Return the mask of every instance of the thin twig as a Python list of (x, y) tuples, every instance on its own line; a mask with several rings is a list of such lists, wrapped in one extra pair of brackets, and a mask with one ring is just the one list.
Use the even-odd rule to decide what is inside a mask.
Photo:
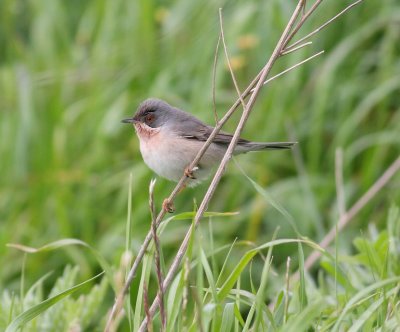
[(364, 0), (358, 0), (348, 6), (326, 22), (316, 29), (310, 33), (288, 46), (284, 49), (284, 53), (291, 52), (299, 48), (295, 47), (307, 39), (308, 39), (323, 29), (342, 15), (355, 6), (361, 3)]
[[(274, 76), (273, 76), (265, 81), (263, 84), (264, 85), (268, 84), (269, 83), (279, 77), (300, 66), (307, 62), (324, 53), (323, 49), (322, 51), (319, 52), (313, 55), (294, 65), (281, 72)], [(254, 90), (255, 89), (250, 90), (253, 92)]]
[[(146, 316), (150, 318), (149, 306), (148, 289), (146, 283), (144, 283), (143, 287), (144, 305), (144, 309)], [(153, 331), (151, 318), (150, 320), (149, 318), (146, 325), (147, 329), (148, 332), (152, 332)]]
[(302, 18), (305, 14), (306, 7), (307, 1), (308, 0), (305, 0), (304, 3), (302, 11)]
[(157, 296), (160, 308), (161, 323), (162, 323), (161, 331), (165, 331), (166, 327), (166, 315), (164, 305), (164, 294), (162, 284), (163, 286), (163, 275), (161, 270), (160, 257), (160, 244), (159, 239), (157, 235), (156, 214), (154, 199), (154, 187), (157, 179), (152, 179), (150, 183), (149, 190), (149, 205), (151, 213), (151, 217), (152, 221), (151, 225), (154, 242), (155, 248), (155, 259), (156, 271), (159, 288)]
[(212, 93), (213, 109), (215, 121), (215, 123), (218, 123), (218, 117), (216, 107), (216, 73), (218, 58), (218, 54), (221, 37), (221, 34), (219, 34), (214, 56), (213, 70), (212, 83)]
[[(339, 231), (346, 227), (351, 220), (356, 216), (361, 209), (367, 205), (367, 204), (389, 181), (400, 169), (400, 155), (387, 169), (383, 174), (353, 206), (344, 214), (340, 217), (337, 223), (337, 227), (336, 224), (323, 239), (320, 243), (319, 246), (326, 249), (335, 238), (336, 231), (336, 227)], [(315, 250), (306, 260), (304, 266), (308, 271), (319, 258), (321, 256), (321, 252)], [(293, 278), (297, 280), (299, 276), (297, 271)]]
[(344, 215), (346, 210), (345, 203), (344, 185), (343, 178), (343, 151), (341, 148), (337, 148), (335, 152), (335, 177), (337, 196), (339, 215), (340, 218)]
[[(253, 107), (256, 99), (263, 84), (273, 65), (280, 55), (283, 45), (299, 14), (304, 3), (304, 0), (300, 0), (277, 44), (271, 56), (262, 71), (260, 77), (257, 82), (254, 92), (252, 93), (239, 122), (231, 141), (207, 191), (194, 218), (194, 224), (191, 225), (165, 278), (164, 285), (164, 291), (169, 287), (182, 260), (186, 252), (193, 227), (197, 227), (202, 216), (208, 206), (208, 204), (213, 195), (226, 168), (227, 163), (231, 158), (235, 147), (239, 139), (241, 133)], [(158, 302), (154, 301), (150, 309), (150, 319), (156, 311), (158, 306)], [(146, 326), (147, 316), (142, 322), (139, 331), (143, 332)]]
[(305, 43), (304, 43), (293, 48), (283, 50), (281, 54), (282, 55), (286, 55), (296, 51), (307, 46), (312, 45), (312, 42), (307, 42)]
[[(303, 25), (304, 23), (315, 10), (316, 10), (323, 0), (317, 0), (306, 13), (303, 12), (302, 16), (300, 20), (294, 28), (287, 37), (285, 41), (284, 40), (284, 45), (283, 50), (285, 49), (287, 45), (292, 39), (300, 29)], [(306, 6), (302, 7), (305, 8), (305, 7)]]
[(222, 9), (223, 8), (219, 8), (220, 31), (220, 33), (224, 49), (224, 51), (226, 59), (234, 86), (238, 95), (243, 108), (243, 109), (247, 108), (243, 98), (239, 88), (234, 74), (233, 69), (231, 65), (229, 56), (227, 48), (225, 41), (223, 26)]

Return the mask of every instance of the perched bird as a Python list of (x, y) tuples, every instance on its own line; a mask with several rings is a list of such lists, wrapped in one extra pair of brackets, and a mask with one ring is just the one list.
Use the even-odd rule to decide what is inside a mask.
[[(141, 103), (133, 117), (121, 121), (125, 123), (131, 123), (135, 129), (140, 142), (140, 150), (145, 163), (156, 173), (162, 177), (177, 182), (185, 174), (189, 177), (187, 184), (192, 187), (207, 178), (213, 166), (221, 161), (232, 138), (231, 134), (220, 131), (199, 162), (194, 173), (187, 169), (204, 143), (210, 135), (214, 128), (207, 125), (192, 115), (172, 106), (160, 99), (150, 98)], [(234, 155), (253, 151), (279, 149), (288, 149), (296, 142), (253, 142), (240, 138), (234, 151)]]

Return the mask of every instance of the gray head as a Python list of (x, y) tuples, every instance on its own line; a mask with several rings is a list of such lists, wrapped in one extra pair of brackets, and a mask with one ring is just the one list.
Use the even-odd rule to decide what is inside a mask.
[(181, 110), (170, 105), (166, 102), (162, 100), (154, 98), (149, 98), (142, 102), (139, 106), (134, 116), (128, 119), (122, 120), (122, 122), (127, 123), (143, 123), (150, 127), (154, 128), (158, 128), (164, 126), (173, 127), (182, 123), (182, 121), (193, 120), (193, 116)]

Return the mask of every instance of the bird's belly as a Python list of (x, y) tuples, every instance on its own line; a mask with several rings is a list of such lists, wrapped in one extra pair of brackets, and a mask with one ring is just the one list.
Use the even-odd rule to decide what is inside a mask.
[(184, 170), (192, 160), (191, 158), (192, 154), (184, 151), (181, 140), (170, 138), (164, 140), (162, 137), (153, 137), (149, 140), (141, 140), (140, 149), (145, 163), (155, 172), (159, 175), (167, 179), (174, 181), (179, 181), (183, 174)]
[[(169, 180), (177, 182), (183, 176), (185, 168), (192, 162), (204, 142), (193, 141), (185, 139), (172, 137), (164, 138), (160, 134), (152, 137), (148, 140), (140, 140), (140, 147), (141, 153), (146, 164), (157, 174)], [(196, 179), (187, 181), (190, 187), (205, 179), (209, 175), (210, 167), (221, 159), (222, 155), (219, 153), (210, 154), (211, 150), (214, 150), (212, 145), (200, 161), (199, 169), (194, 172)]]
[(163, 177), (173, 181), (178, 181), (182, 175), (185, 167), (183, 163), (179, 159), (175, 158), (169, 148), (167, 149), (151, 148), (153, 149), (141, 149), (142, 155), (145, 162), (154, 172)]

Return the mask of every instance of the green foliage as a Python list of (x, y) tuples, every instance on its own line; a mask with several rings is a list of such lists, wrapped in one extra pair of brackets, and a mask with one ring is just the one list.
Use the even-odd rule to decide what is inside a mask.
[[(390, 240), (399, 233), (400, 221), (399, 208), (394, 207), (389, 211), (388, 222), (397, 231), (388, 236), (386, 230), (379, 233), (372, 232), (367, 238), (355, 238), (356, 253), (351, 256), (340, 257), (338, 261), (326, 255), (323, 265), (328, 273), (324, 279), (325, 287), (317, 287), (311, 277), (307, 274), (298, 281), (291, 281), (291, 289), (300, 291), (287, 291), (284, 272), (277, 276), (270, 273), (269, 263), (274, 251), (278, 251), (280, 246), (292, 242), (301, 242), (290, 240), (273, 240), (243, 254), (242, 260), (233, 263), (237, 266), (225, 280), (223, 287), (215, 287), (215, 280), (220, 278), (221, 270), (212, 270), (209, 263), (212, 257), (207, 258), (203, 250), (198, 251), (196, 261), (200, 262), (208, 285), (200, 302), (176, 292), (176, 286), (182, 283), (185, 267), (175, 280), (169, 295), (173, 301), (166, 301), (166, 310), (176, 311), (176, 302), (180, 303), (181, 311), (184, 302), (187, 308), (194, 307), (191, 311), (186, 309), (182, 314), (190, 316), (169, 320), (169, 330), (184, 330), (188, 327), (182, 326), (182, 319), (193, 323), (191, 327), (201, 325), (206, 330), (231, 330), (235, 322), (244, 331), (251, 330), (276, 331), (343, 330), (356, 331), (360, 329), (368, 331), (380, 327), (392, 332), (400, 322), (397, 308), (400, 304), (398, 296), (400, 278), (396, 272), (392, 270), (377, 275), (374, 261), (363, 259), (369, 253), (371, 248), (380, 247), (387, 248), (379, 253), (381, 261), (397, 270), (400, 266), (398, 251), (389, 253)], [(234, 289), (230, 280), (234, 277), (237, 282), (239, 276), (245, 277), (249, 272), (243, 269), (250, 266), (249, 256), (259, 255), (265, 263), (263, 271), (255, 292), (245, 288)], [(329, 273), (329, 268), (338, 262), (338, 270), (345, 272), (347, 276), (341, 282)], [(274, 279), (284, 280), (281, 290), (275, 289), (264, 293), (265, 285)], [(192, 277), (185, 278), (189, 288), (197, 289), (198, 285), (195, 275), (200, 275), (192, 269)], [(270, 247), (267, 257), (261, 256), (263, 249)], [(368, 242), (369, 246), (356, 247), (360, 241)], [(243, 314), (248, 317), (245, 322), (240, 320)], [(242, 314), (234, 312), (239, 306)], [(202, 242), (197, 240), (196, 245), (202, 247)], [(313, 243), (306, 241), (305, 243), (314, 247)], [(226, 285), (230, 285), (229, 290)]]
[(104, 277), (100, 283), (93, 285), (88, 295), (81, 295), (75, 299), (67, 296), (80, 290), (85, 286), (95, 280), (98, 276), (88, 280), (78, 285), (74, 285), (79, 269), (67, 266), (64, 271), (63, 275), (60, 277), (52, 288), (47, 299), (44, 299), (43, 290), (43, 283), (46, 278), (46, 276), (37, 281), (28, 291), (23, 298), (8, 291), (4, 291), (1, 295), (0, 316), (0, 327), (7, 332), (19, 331), (22, 327), (29, 331), (53, 331), (82, 330), (86, 329), (95, 324), (97, 325), (96, 318), (101, 307), (108, 284)]

